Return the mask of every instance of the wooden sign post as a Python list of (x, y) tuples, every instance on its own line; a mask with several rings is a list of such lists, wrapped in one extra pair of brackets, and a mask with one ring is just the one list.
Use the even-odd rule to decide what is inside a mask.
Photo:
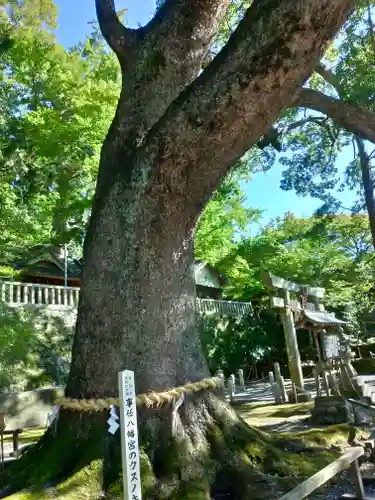
[(140, 465), (138, 434), (136, 406), (136, 398), (134, 378), (134, 371), (126, 370), (118, 373), (118, 378), (120, 402), (120, 419), (121, 441), (122, 457), (124, 500), (142, 500), (141, 488)]

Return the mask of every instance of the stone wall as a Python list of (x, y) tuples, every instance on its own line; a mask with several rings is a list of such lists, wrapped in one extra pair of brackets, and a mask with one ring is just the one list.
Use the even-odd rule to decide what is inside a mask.
[(16, 309), (26, 313), (30, 316), (34, 325), (38, 327), (47, 328), (59, 326), (73, 332), (77, 317), (77, 308), (75, 307), (58, 306), (50, 305), (29, 305), (15, 306), (11, 306)]
[(64, 396), (64, 388), (44, 388), (44, 389), (12, 394), (6, 394), (0, 395), (0, 411), (4, 414), (6, 430), (10, 430), (23, 429), (46, 426), (48, 414), (50, 411), (56, 398)]

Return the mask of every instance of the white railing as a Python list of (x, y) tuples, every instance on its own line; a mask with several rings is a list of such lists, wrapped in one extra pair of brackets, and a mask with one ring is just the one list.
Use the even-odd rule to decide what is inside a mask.
[(18, 282), (0, 282), (0, 299), (4, 302), (10, 305), (43, 305), (54, 306), (77, 307), (79, 296), (79, 288), (73, 287), (67, 287), (39, 284), (34, 284)]
[[(79, 293), (80, 289), (77, 287), (67, 287), (50, 285), (15, 282), (9, 282), (5, 281), (0, 283), (0, 300), (12, 306), (27, 305), (41, 305), (71, 307), (77, 307), (79, 298)], [(252, 311), (251, 303), (209, 299), (202, 299), (198, 298), (196, 302), (198, 313), (219, 313), (233, 315), (243, 315)]]
[(197, 311), (201, 313), (213, 313), (215, 312), (224, 314), (235, 315), (241, 315), (246, 314), (252, 312), (252, 308), (251, 303), (247, 302), (238, 302), (222, 300), (208, 299), (199, 299), (199, 297), (196, 301)]

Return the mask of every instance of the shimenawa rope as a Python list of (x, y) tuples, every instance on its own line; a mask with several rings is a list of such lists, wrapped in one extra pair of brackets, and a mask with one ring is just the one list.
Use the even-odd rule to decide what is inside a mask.
[[(153, 392), (142, 394), (136, 396), (136, 403), (138, 407), (160, 407), (172, 404), (176, 400), (183, 394), (185, 395), (192, 394), (211, 388), (222, 387), (224, 382), (221, 378), (209, 378), (193, 383), (188, 383), (183, 386), (178, 387), (162, 392)], [(83, 399), (64, 398), (59, 398), (55, 403), (62, 408), (80, 412), (98, 412), (108, 410), (113, 406), (119, 406), (119, 398)]]

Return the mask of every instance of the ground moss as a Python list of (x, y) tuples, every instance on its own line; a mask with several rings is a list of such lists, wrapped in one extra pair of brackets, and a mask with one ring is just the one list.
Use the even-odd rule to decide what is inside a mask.
[(101, 491), (102, 475), (102, 460), (95, 460), (75, 473), (56, 487), (56, 498), (63, 498), (64, 500), (85, 499), (95, 500), (98, 498)]
[[(28, 492), (21, 492), (7, 498), (9, 500), (45, 500), (55, 498), (53, 499), (70, 500), (98, 500), (101, 490), (101, 461), (95, 461), (77, 472), (54, 488), (41, 489), (41, 488)], [(116, 498), (120, 499), (120, 495)]]
[(210, 500), (210, 494), (209, 496), (210, 486), (208, 480), (204, 478), (193, 482), (182, 483), (178, 489), (175, 495), (171, 496), (171, 500)]
[(329, 426), (312, 428), (298, 432), (287, 432), (278, 434), (278, 439), (291, 440), (295, 439), (308, 446), (321, 446), (326, 447), (337, 444), (341, 444), (347, 441), (349, 434), (349, 430), (350, 428), (348, 424), (338, 424)]
[[(224, 418), (218, 417), (207, 422), (205, 437), (207, 441), (197, 459), (191, 452), (191, 446), (183, 442), (171, 442), (163, 444), (163, 468), (158, 470), (149, 458), (150, 443), (146, 444), (146, 448), (142, 448), (140, 454), (143, 498), (153, 500), (208, 500), (210, 486), (230, 492), (235, 498), (265, 498), (275, 484), (283, 492), (290, 489), (330, 463), (339, 455), (334, 449), (322, 450), (317, 448), (347, 441), (349, 427), (344, 425), (316, 428), (297, 433), (268, 434), (256, 428), (250, 426), (241, 418), (228, 423)], [(103, 439), (86, 442), (85, 453), (68, 474), (66, 479), (61, 479), (57, 487), (42, 491), (42, 485), (57, 471), (61, 472), (61, 455), (64, 459), (78, 450), (67, 449), (72, 446), (72, 442), (64, 443), (64, 436), (56, 436), (57, 441), (39, 463), (37, 454), (32, 453), (33, 460), (22, 462), (33, 486), (33, 491), (19, 493), (8, 498), (12, 500), (42, 500), (53, 498), (64, 500), (97, 500), (102, 489), (103, 467), (103, 451), (102, 447)], [(121, 461), (117, 442), (116, 453), (113, 467), (110, 472), (108, 499), (119, 500), (122, 494)], [(296, 411), (298, 405), (290, 405), (288, 412)], [(275, 412), (275, 406), (272, 410), (262, 409), (264, 413)], [(295, 446), (302, 448), (299, 452), (293, 451)], [(306, 411), (306, 405), (300, 410)], [(190, 474), (184, 475), (188, 469)]]

